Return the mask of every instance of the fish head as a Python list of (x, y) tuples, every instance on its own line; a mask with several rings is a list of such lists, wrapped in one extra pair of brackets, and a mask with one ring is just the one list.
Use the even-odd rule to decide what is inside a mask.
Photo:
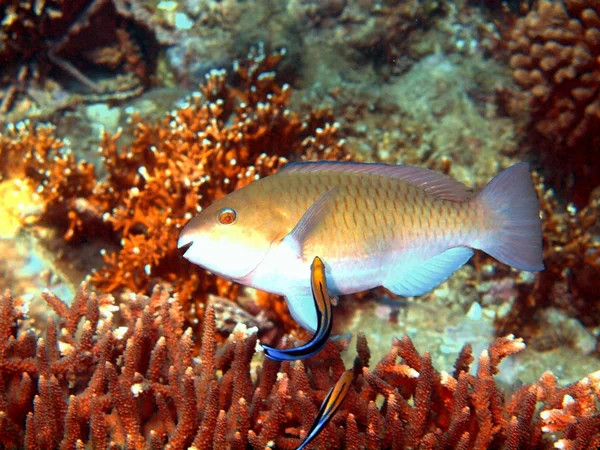
[(273, 241), (277, 238), (276, 211), (270, 207), (269, 202), (253, 198), (247, 191), (251, 184), (216, 201), (190, 220), (181, 231), (178, 241), (178, 248), (188, 247), (183, 256), (191, 262), (225, 278), (244, 283), (244, 279), (259, 265), (268, 252)]

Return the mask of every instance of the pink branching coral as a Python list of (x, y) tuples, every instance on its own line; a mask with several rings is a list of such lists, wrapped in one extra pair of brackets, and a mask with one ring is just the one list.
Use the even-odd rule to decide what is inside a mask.
[[(295, 448), (305, 436), (328, 389), (345, 369), (339, 352), (347, 350), (348, 341), (330, 342), (323, 352), (304, 362), (279, 364), (256, 355), (256, 332), (238, 326), (224, 344), (217, 344), (214, 310), (208, 309), (201, 339), (195, 343), (192, 329), (185, 327), (180, 301), (158, 285), (150, 296), (132, 295), (117, 309), (112, 295), (92, 293), (84, 284), (70, 307), (49, 292), (43, 296), (58, 318), (49, 318), (45, 332), (29, 321), (26, 302), (5, 293), (0, 299), (0, 438), (4, 448), (159, 448), (234, 449)], [(536, 383), (521, 387), (508, 398), (498, 387), (494, 377), (502, 360), (526, 347), (521, 340), (510, 336), (496, 340), (480, 357), (476, 374), (468, 373), (473, 359), (469, 345), (462, 350), (452, 374), (435, 371), (428, 353), (420, 354), (407, 336), (393, 341), (390, 352), (372, 369), (366, 337), (358, 335), (353, 385), (339, 412), (309, 448), (330, 449), (390, 449), (413, 448), (444, 449), (534, 449), (551, 448), (588, 449), (600, 446), (600, 373), (591, 374), (575, 384), (561, 387), (549, 371)]]

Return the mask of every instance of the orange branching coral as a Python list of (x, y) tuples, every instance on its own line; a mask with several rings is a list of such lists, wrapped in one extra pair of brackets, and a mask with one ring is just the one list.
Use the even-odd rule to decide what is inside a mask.
[(66, 150), (68, 146), (61, 140), (55, 137), (53, 127), (49, 125), (42, 125), (34, 126), (28, 120), (15, 125), (10, 123), (0, 134), (0, 180), (11, 178), (21, 178), (25, 177), (28, 166), (26, 160), (38, 165), (33, 170), (40, 167), (40, 164), (44, 159), (58, 156), (58, 152)]
[[(184, 301), (194, 297), (201, 305), (208, 292), (233, 297), (237, 294), (238, 287), (209, 275), (182, 260), (176, 248), (177, 237), (182, 226), (201, 209), (220, 197), (259, 178), (273, 173), (290, 159), (346, 159), (350, 157), (343, 140), (336, 137), (337, 125), (328, 111), (315, 111), (302, 115), (289, 110), (291, 87), (278, 83), (274, 69), (285, 53), (264, 54), (261, 49), (251, 52), (248, 63), (238, 63), (233, 77), (238, 82), (228, 83), (226, 71), (214, 71), (207, 75), (205, 84), (180, 107), (172, 111), (159, 123), (148, 123), (135, 116), (133, 120), (135, 135), (130, 147), (119, 149), (117, 136), (104, 135), (100, 148), (107, 176), (99, 180), (89, 164), (75, 160), (68, 146), (52, 137), (47, 128), (30, 125), (21, 126), (18, 131), (7, 130), (3, 145), (19, 146), (21, 154), (25, 154), (25, 173), (39, 190), (46, 207), (44, 216), (52, 223), (65, 224), (65, 238), (74, 242), (78, 238), (94, 239), (99, 226), (118, 250), (105, 252), (105, 266), (92, 276), (92, 282), (105, 292), (126, 288), (136, 292), (146, 290), (160, 280), (172, 283)], [(0, 155), (12, 153), (12, 158), (19, 153), (9, 149), (4, 152), (0, 146)]]
[(81, 228), (83, 224), (82, 217), (86, 215), (82, 200), (90, 196), (97, 181), (92, 164), (85, 161), (78, 161), (67, 143), (54, 135), (54, 129), (51, 125), (41, 124), (35, 125), (28, 120), (17, 124), (9, 124), (0, 135), (0, 179), (27, 179), (42, 200), (44, 218), (65, 228), (65, 237), (70, 240), (74, 235), (76, 230)]
[[(597, 93), (600, 86), (600, 6), (597, 2), (580, 0), (540, 0), (535, 8), (516, 22), (510, 37), (509, 49), (512, 54), (510, 64), (514, 70), (514, 78), (526, 91), (528, 107), (531, 111), (535, 130), (546, 138), (554, 153), (561, 153), (558, 157), (561, 167), (565, 167), (588, 179), (587, 184), (593, 189), (600, 180), (596, 169), (600, 161), (596, 152), (589, 152), (599, 143), (600, 103)], [(588, 190), (581, 197), (588, 195)], [(588, 199), (582, 198), (583, 203)], [(581, 167), (588, 168), (582, 171)]]
[[(43, 295), (58, 317), (49, 319), (44, 333), (29, 321), (26, 302), (7, 293), (0, 297), (0, 439), (4, 448), (159, 448), (234, 449), (295, 448), (305, 436), (326, 393), (345, 369), (339, 352), (347, 350), (347, 341), (330, 342), (320, 354), (303, 362), (281, 364), (256, 355), (256, 332), (239, 325), (224, 344), (217, 344), (214, 309), (208, 308), (201, 340), (195, 344), (192, 329), (185, 329), (183, 315), (177, 296), (170, 297), (165, 287), (157, 286), (150, 297), (133, 295), (117, 309), (112, 295), (95, 295), (84, 284), (70, 307), (49, 292)], [(600, 443), (599, 421), (600, 373), (591, 374), (575, 384), (560, 387), (551, 372), (544, 373), (539, 382), (519, 388), (510, 398), (505, 396), (494, 381), (500, 361), (526, 347), (521, 340), (510, 336), (498, 339), (479, 358), (479, 366), (474, 376), (468, 372), (472, 360), (470, 345), (463, 348), (452, 374), (434, 370), (429, 354), (420, 354), (407, 336), (394, 340), (390, 352), (370, 370), (369, 351), (365, 336), (358, 335), (353, 384), (339, 412), (309, 448), (330, 449), (399, 449), (403, 448), (460, 449), (550, 449), (555, 445), (571, 449), (596, 448)]]
[[(348, 156), (343, 143), (335, 137), (336, 125), (328, 113), (319, 111), (304, 117), (288, 110), (291, 91), (288, 85), (278, 85), (273, 69), (284, 53), (267, 55), (257, 52), (247, 65), (239, 64), (235, 75), (241, 80), (239, 89), (227, 84), (225, 71), (214, 71), (209, 74), (200, 94), (192, 96), (182, 108), (172, 111), (160, 124), (152, 125), (135, 118), (135, 140), (129, 149), (118, 151), (113, 138), (105, 135), (102, 150), (109, 178), (97, 188), (95, 196), (89, 201), (107, 201), (98, 209), (105, 211), (104, 220), (122, 236), (122, 248), (119, 252), (106, 255), (107, 267), (93, 276), (92, 281), (104, 291), (127, 287), (135, 291), (146, 288), (158, 276), (176, 284), (182, 298), (187, 299), (194, 293), (210, 291), (231, 295), (231, 283), (218, 282), (181, 261), (176, 250), (176, 240), (181, 227), (202, 208), (237, 188), (276, 171), (289, 159), (343, 159)], [(142, 268), (139, 264), (140, 260), (146, 262)]]

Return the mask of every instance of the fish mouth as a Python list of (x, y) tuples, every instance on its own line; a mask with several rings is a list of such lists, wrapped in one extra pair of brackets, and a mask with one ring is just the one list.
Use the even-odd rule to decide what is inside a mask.
[(193, 245), (194, 244), (194, 240), (192, 236), (187, 236), (182, 233), (182, 234), (179, 238), (177, 244), (178, 249), (182, 250), (183, 254), (183, 257), (186, 257), (186, 255), (189, 250)]
[(184, 227), (177, 242), (177, 248), (183, 251), (182, 256), (191, 262), (204, 268), (214, 274), (222, 278), (238, 282), (242, 284), (246, 284), (246, 281), (250, 279), (269, 253), (273, 245), (277, 238), (273, 239), (269, 245), (269, 246), (256, 265), (252, 268), (244, 275), (234, 276), (227, 274), (225, 274), (212, 268), (208, 268), (203, 264), (196, 262), (191, 259), (192, 255), (191, 254), (194, 244), (199, 245), (195, 237), (192, 233), (187, 233), (185, 227)]

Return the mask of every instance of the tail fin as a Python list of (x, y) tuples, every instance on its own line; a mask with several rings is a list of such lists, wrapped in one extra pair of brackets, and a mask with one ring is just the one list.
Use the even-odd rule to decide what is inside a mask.
[(529, 271), (539, 271), (544, 269), (542, 257), (542, 233), (541, 220), (539, 216), (539, 203), (531, 179), (529, 171), (529, 164), (523, 162), (515, 165), (505, 170), (491, 180), (477, 196), (477, 202), (486, 209), (486, 214), (490, 214), (495, 225), (486, 238), (480, 242), (481, 249), (500, 261), (517, 269)]

